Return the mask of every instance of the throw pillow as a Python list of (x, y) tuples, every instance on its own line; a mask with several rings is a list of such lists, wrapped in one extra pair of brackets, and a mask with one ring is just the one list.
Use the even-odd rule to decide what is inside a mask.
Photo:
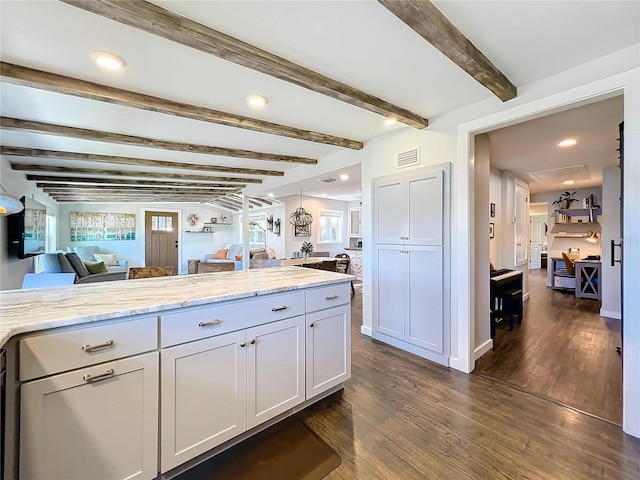
[(78, 276), (80, 278), (84, 277), (90, 274), (87, 268), (77, 253), (74, 252), (66, 253), (66, 257)]
[(81, 260), (86, 261), (94, 261), (94, 254), (101, 252), (98, 246), (77, 246), (73, 247), (73, 251), (78, 254)]
[(76, 273), (69, 261), (66, 257), (64, 253), (59, 253), (58, 252), (57, 257), (61, 270), (61, 272), (66, 273)]
[(107, 267), (104, 262), (100, 261), (101, 262), (84, 262), (85, 265), (88, 270), (90, 274), (108, 273), (108, 271)]
[(109, 254), (101, 253), (99, 254), (95, 254), (93, 255), (95, 259), (96, 262), (102, 262), (107, 266), (118, 266), (118, 263), (116, 259), (116, 255), (114, 254)]
[(235, 260), (237, 261), (241, 261), (243, 256), (241, 255), (235, 255)]
[(217, 251), (214, 258), (217, 259), (227, 259), (227, 257), (228, 249), (221, 249)]

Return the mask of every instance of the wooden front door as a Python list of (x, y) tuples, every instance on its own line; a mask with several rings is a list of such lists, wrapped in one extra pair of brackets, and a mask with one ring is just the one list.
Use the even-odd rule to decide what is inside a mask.
[(178, 273), (178, 214), (173, 212), (145, 212), (145, 266), (156, 266), (160, 267), (169, 266), (173, 266), (174, 275)]

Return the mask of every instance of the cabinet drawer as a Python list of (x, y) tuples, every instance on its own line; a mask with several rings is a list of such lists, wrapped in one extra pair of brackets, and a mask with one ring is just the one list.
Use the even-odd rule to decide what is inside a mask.
[(285, 294), (264, 296), (230, 303), (221, 303), (201, 308), (197, 308), (161, 316), (161, 344), (162, 348), (203, 338), (209, 337), (303, 314), (304, 310), (304, 292), (294, 292)]
[(44, 334), (26, 338), (19, 341), (19, 376), (22, 381), (113, 360), (156, 349), (157, 345), (157, 316), (151, 316), (135, 320), (87, 327), (53, 333)]
[(328, 308), (349, 303), (351, 298), (350, 295), (350, 285), (348, 281), (344, 283), (338, 284), (313, 289), (306, 291), (306, 312), (311, 312)]

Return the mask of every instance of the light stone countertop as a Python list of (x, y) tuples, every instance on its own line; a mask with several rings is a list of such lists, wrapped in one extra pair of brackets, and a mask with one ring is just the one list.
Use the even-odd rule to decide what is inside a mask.
[(290, 266), (248, 270), (144, 279), (126, 280), (27, 290), (13, 290), (0, 292), (0, 348), (14, 335), (52, 328), (92, 322), (204, 304), (220, 302), (350, 281), (355, 276), (313, 269)]

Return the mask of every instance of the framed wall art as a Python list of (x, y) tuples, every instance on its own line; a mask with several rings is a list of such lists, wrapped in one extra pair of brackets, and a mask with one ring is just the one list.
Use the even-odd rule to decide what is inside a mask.
[(83, 212), (70, 212), (70, 241), (97, 241), (120, 240), (135, 240), (135, 214), (123, 213)]

